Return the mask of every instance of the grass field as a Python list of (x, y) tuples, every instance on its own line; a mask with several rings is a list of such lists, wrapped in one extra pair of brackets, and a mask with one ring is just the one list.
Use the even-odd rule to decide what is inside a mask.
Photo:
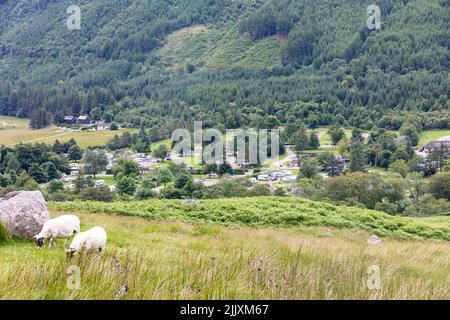
[(187, 205), (179, 200), (155, 200), (107, 203), (97, 202), (71, 202), (63, 203), (59, 202), (49, 203), (52, 209), (67, 212), (82, 212), (111, 215), (143, 217), (158, 220), (175, 220), (190, 223), (213, 223), (228, 226), (250, 226), (254, 227), (271, 226), (277, 227), (310, 226), (323, 226), (347, 229), (357, 228), (366, 230), (381, 236), (388, 236), (405, 239), (433, 239), (450, 241), (450, 217), (445, 217), (447, 222), (443, 221), (436, 227), (413, 218), (391, 216), (385, 213), (351, 207), (339, 206), (292, 197), (255, 197), (251, 198), (238, 198), (203, 200), (198, 205)]
[(83, 148), (90, 146), (104, 145), (108, 141), (117, 134), (121, 134), (126, 131), (137, 132), (137, 129), (123, 129), (115, 131), (73, 131), (62, 127), (52, 126), (38, 130), (33, 130), (28, 127), (29, 119), (22, 119), (0, 116), (0, 145), (6, 145), (11, 146), (21, 142), (26, 143), (44, 143), (53, 144), (57, 138), (60, 142), (65, 142), (73, 138), (76, 140), (79, 145)]
[(419, 146), (420, 146), (432, 141), (436, 141), (443, 137), (450, 137), (450, 130), (426, 130), (428, 131), (424, 131), (419, 134)]
[[(450, 299), (449, 287), (450, 256), (448, 242), (397, 240), (386, 238), (381, 246), (371, 247), (367, 245), (366, 240), (370, 233), (357, 229), (342, 229), (300, 226), (286, 229), (241, 227), (235, 228), (209, 224), (189, 224), (173, 221), (153, 221), (143, 218), (88, 214), (78, 214), (82, 222), (82, 230), (99, 224), (107, 230), (109, 239), (106, 252), (101, 256), (94, 254), (67, 259), (62, 248), (62, 240), (58, 240), (58, 248), (37, 250), (33, 242), (14, 239), (0, 249), (0, 299), (242, 299)], [(80, 268), (80, 290), (69, 290), (67, 284), (76, 279), (71, 272), (75, 266)], [(380, 270), (380, 290), (370, 287), (374, 276), (370, 271), (370, 266), (378, 266)], [(117, 294), (125, 285), (130, 289), (125, 295)], [(53, 210), (52, 216), (60, 214)]]

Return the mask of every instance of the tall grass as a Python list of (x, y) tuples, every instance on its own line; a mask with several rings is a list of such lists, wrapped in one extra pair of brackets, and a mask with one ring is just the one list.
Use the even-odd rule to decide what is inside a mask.
[[(13, 240), (0, 253), (0, 299), (349, 299), (450, 299), (449, 273), (450, 259), (448, 244), (431, 241), (418, 241), (385, 239), (383, 245), (371, 248), (366, 242), (369, 233), (358, 230), (343, 230), (320, 227), (300, 227), (288, 229), (262, 228), (257, 229), (233, 228), (210, 224), (192, 225), (175, 222), (157, 222), (139, 218), (81, 214), (83, 229), (96, 225), (103, 225), (108, 232), (109, 240), (107, 250), (103, 256), (92, 254), (67, 260), (61, 247), (51, 250), (37, 250), (32, 242)], [(80, 268), (81, 290), (67, 289), (68, 271), (73, 264)], [(378, 265), (381, 271), (381, 289), (371, 289), (368, 285), (368, 267)]]
[(450, 224), (442, 223), (439, 227), (424, 223), (417, 219), (393, 216), (380, 212), (352, 207), (338, 206), (299, 198), (271, 197), (255, 197), (253, 198), (238, 198), (207, 200), (202, 200), (199, 205), (183, 205), (182, 201), (176, 200), (153, 200), (130, 202), (103, 203), (99, 202), (80, 202), (50, 203), (50, 206), (56, 210), (75, 213), (79, 212), (98, 213), (112, 215), (135, 216), (153, 219), (172, 219), (191, 223), (213, 223), (231, 226), (297, 226), (301, 225), (312, 226), (327, 226), (341, 228), (359, 228), (367, 230), (381, 236), (392, 236), (404, 239), (433, 239), (450, 241)]
[(0, 245), (6, 245), (8, 241), (9, 237), (8, 231), (6, 225), (0, 221)]

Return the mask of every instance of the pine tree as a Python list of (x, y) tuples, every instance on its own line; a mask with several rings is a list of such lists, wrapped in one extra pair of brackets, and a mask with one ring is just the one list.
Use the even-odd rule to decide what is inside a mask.
[(309, 147), (311, 150), (315, 150), (319, 149), (320, 145), (320, 142), (315, 132), (311, 132), (309, 138)]

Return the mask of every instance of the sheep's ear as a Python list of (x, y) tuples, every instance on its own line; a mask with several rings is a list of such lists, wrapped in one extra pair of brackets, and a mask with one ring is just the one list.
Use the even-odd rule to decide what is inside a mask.
[(36, 235), (35, 234), (34, 239), (38, 239), (39, 237), (40, 236)]

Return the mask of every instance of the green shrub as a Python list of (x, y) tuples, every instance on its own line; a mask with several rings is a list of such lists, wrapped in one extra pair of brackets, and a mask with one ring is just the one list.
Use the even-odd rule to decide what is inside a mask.
[(4, 245), (8, 242), (9, 236), (8, 231), (6, 225), (0, 222), (0, 245)]
[[(179, 200), (170, 200), (154, 199), (143, 201), (120, 202), (108, 203), (86, 201), (66, 202), (62, 203), (50, 202), (50, 207), (55, 210), (75, 213), (79, 212), (100, 213), (114, 215), (138, 216), (153, 219), (173, 219), (190, 223), (214, 223), (231, 226), (272, 226), (283, 227), (303, 225), (312, 226), (323, 226), (345, 228), (357, 228), (367, 230), (376, 234), (402, 238), (433, 239), (450, 241), (450, 228), (446, 226), (431, 226), (417, 221), (411, 218), (394, 216), (381, 212), (352, 207), (340, 206), (293, 197), (249, 197), (245, 198), (237, 198), (202, 200), (200, 204), (195, 206), (186, 206)], [(174, 198), (179, 197), (178, 190), (170, 188), (162, 191), (162, 196)]]

